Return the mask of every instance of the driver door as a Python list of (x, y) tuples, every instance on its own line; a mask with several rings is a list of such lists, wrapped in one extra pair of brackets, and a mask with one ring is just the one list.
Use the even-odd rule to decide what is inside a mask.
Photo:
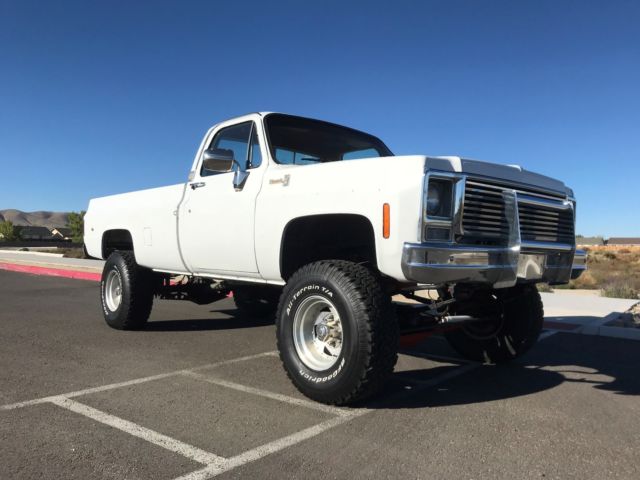
[(207, 148), (211, 149), (232, 151), (235, 162), (234, 170), (227, 172), (213, 172), (205, 169), (201, 158), (194, 176), (187, 186), (184, 198), (179, 210), (179, 238), (181, 251), (187, 266), (192, 273), (252, 276), (259, 277), (255, 253), (254, 232), (256, 198), (261, 188), (265, 165), (262, 165), (262, 156), (256, 122), (248, 121), (218, 129)]

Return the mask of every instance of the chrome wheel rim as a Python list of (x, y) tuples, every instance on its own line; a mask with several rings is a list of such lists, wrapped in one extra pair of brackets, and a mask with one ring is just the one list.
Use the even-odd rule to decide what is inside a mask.
[(122, 283), (120, 273), (116, 269), (112, 269), (108, 274), (105, 283), (105, 287), (104, 295), (106, 306), (111, 312), (115, 312), (119, 307), (122, 301)]
[(296, 310), (293, 323), (293, 336), (295, 348), (299, 358), (308, 368), (317, 371), (323, 371), (332, 367), (339, 359), (342, 348), (343, 338), (341, 319), (333, 303), (320, 295), (314, 295), (304, 299)]

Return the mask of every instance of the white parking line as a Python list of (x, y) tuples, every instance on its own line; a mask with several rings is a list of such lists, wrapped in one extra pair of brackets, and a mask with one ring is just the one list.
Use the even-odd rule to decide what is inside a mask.
[(559, 333), (559, 331), (557, 330), (545, 330), (539, 335), (538, 340), (538, 341), (543, 340), (555, 334)]
[(303, 407), (317, 410), (339, 416), (350, 416), (354, 414), (349, 410), (343, 409), (312, 401), (297, 398), (265, 390), (247, 386), (221, 379), (190, 371), (184, 371), (183, 375), (224, 387), (267, 398)]
[[(303, 430), (260, 446), (228, 459), (221, 465), (212, 465), (176, 478), (173, 480), (207, 480), (228, 471), (260, 459), (323, 433), (330, 429), (348, 422), (355, 418), (374, 412), (380, 408), (362, 408), (351, 412), (348, 416), (339, 416)], [(424, 390), (480, 367), (481, 363), (473, 363), (460, 366), (429, 381), (417, 382), (418, 387), (410, 390), (406, 390), (384, 399), (381, 403), (381, 407), (398, 399)]]
[(323, 422), (285, 437), (281, 438), (260, 446), (236, 456), (230, 458), (221, 466), (213, 465), (194, 471), (173, 480), (206, 480), (233, 469), (252, 462), (318, 435), (336, 426), (347, 422), (354, 418), (368, 413), (368, 411), (364, 410), (351, 415), (348, 417), (337, 417)]
[[(421, 391), (468, 372), (481, 366), (479, 363), (470, 363), (456, 367), (452, 370), (427, 381), (407, 379), (417, 387), (401, 391), (382, 400), (377, 408), (367, 408), (348, 410), (317, 403), (247, 386), (197, 373), (197, 371), (268, 356), (275, 356), (278, 352), (271, 351), (222, 361), (191, 368), (86, 389), (59, 395), (50, 396), (1, 406), (0, 410), (9, 410), (48, 402), (82, 415), (142, 439), (205, 465), (205, 467), (182, 476), (175, 480), (206, 480), (228, 471), (260, 459), (316, 436), (330, 429), (377, 410), (398, 399)], [(121, 418), (93, 408), (70, 398), (161, 379), (178, 375), (183, 375), (221, 386), (295, 405), (323, 411), (337, 416), (313, 426), (267, 443), (230, 458), (226, 458), (203, 450)], [(556, 332), (546, 332), (547, 336)]]
[(62, 397), (58, 397), (51, 400), (51, 403), (122, 431), (179, 454), (197, 462), (210, 466), (226, 465), (226, 459), (216, 455), (154, 431), (118, 417), (109, 414), (71, 399)]
[(24, 407), (53, 401), (62, 397), (70, 398), (104, 391), (153, 381), (181, 374), (185, 372), (201, 370), (264, 357), (277, 355), (277, 351), (269, 351), (256, 354), (199, 366), (189, 369), (176, 371), (134, 379), (126, 381), (95, 387), (85, 389), (67, 393), (39, 398), (0, 406), (0, 411)]

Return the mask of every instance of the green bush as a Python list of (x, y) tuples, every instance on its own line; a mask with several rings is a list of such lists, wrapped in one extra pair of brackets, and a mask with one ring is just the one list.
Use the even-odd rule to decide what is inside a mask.
[(12, 241), (16, 239), (16, 232), (12, 222), (8, 221), (2, 221), (0, 224), (0, 241)]
[(68, 218), (67, 227), (71, 229), (72, 235), (72, 240), (77, 243), (83, 243), (84, 225), (84, 217), (86, 213), (85, 211), (78, 212), (70, 212)]

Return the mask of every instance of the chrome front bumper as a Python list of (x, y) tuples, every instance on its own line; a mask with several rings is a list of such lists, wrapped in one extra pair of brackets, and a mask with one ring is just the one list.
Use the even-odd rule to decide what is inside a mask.
[(520, 281), (545, 282), (552, 284), (561, 284), (578, 277), (586, 268), (586, 252), (575, 249), (574, 245), (533, 243), (523, 243), (517, 246), (509, 247), (469, 246), (446, 243), (404, 243), (402, 259), (402, 269), (405, 276), (409, 281), (425, 284), (468, 283), (479, 283), (488, 284), (496, 288), (511, 287)]

